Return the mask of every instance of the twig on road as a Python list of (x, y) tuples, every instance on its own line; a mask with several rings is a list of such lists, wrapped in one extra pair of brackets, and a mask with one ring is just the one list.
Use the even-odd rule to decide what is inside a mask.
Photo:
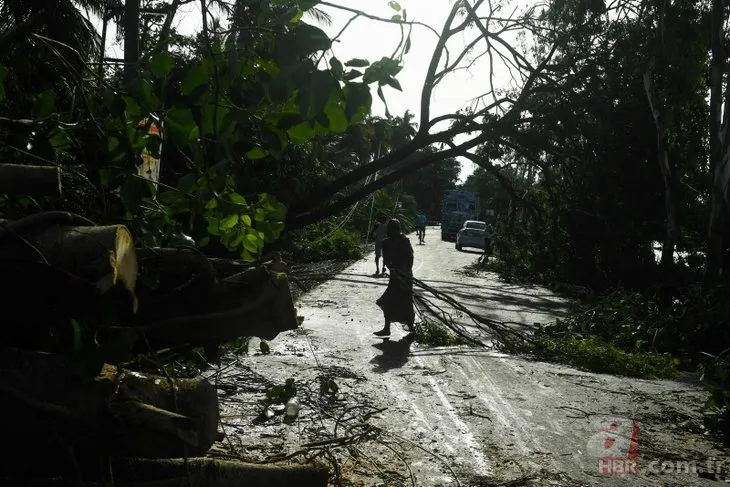
[[(444, 302), (458, 311), (469, 317), (479, 330), (495, 335), (502, 344), (507, 344), (511, 337), (534, 345), (534, 339), (520, 332), (509, 327), (510, 322), (502, 322), (490, 319), (473, 312), (447, 294), (438, 290), (422, 281), (416, 278), (412, 278), (414, 287), (420, 288), (430, 294), (435, 298)], [(436, 305), (423, 294), (414, 294), (414, 302), (416, 306), (435, 316), (441, 322), (459, 336), (478, 346), (487, 347), (480, 340), (456, 326), (452, 320), (446, 319), (447, 313)], [(440, 311), (440, 315), (433, 312), (434, 307)]]
[(388, 435), (401, 441), (407, 442), (422, 451), (433, 457), (445, 465), (450, 472), (454, 478), (457, 486), (461, 487), (461, 483), (456, 473), (448, 462), (443, 458), (437, 454), (427, 449), (415, 442), (407, 438), (397, 434), (386, 431), (381, 429), (380, 432), (383, 434)]

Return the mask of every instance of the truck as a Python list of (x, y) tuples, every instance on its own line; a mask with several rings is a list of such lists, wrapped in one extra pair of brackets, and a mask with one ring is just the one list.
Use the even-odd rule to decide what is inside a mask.
[(458, 232), (466, 220), (477, 220), (481, 214), (479, 194), (459, 189), (455, 189), (448, 192), (443, 198), (441, 208), (441, 240), (454, 240)]

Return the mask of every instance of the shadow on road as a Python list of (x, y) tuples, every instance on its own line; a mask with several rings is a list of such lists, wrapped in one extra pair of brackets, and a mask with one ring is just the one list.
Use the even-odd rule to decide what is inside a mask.
[(410, 351), (410, 347), (411, 343), (402, 339), (397, 341), (391, 341), (386, 339), (379, 343), (372, 345), (383, 353), (375, 357), (370, 361), (374, 366), (374, 372), (381, 373), (385, 373), (392, 369), (402, 367), (407, 362)]
[(480, 250), (471, 250), (463, 249), (458, 252), (460, 252), (468, 254), (483, 255), (484, 255), (484, 251)]

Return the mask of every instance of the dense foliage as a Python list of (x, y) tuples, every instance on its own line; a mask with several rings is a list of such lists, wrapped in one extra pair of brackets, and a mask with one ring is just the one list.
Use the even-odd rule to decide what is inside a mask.
[(708, 406), (727, 421), (730, 374), (726, 357), (730, 342), (730, 310), (727, 306), (726, 276), (728, 271), (727, 251), (718, 259), (709, 259), (714, 239), (720, 238), (727, 249), (728, 219), (723, 215), (719, 227), (710, 226), (717, 196), (713, 194), (719, 162), (711, 157), (711, 137), (723, 138), (709, 116), (716, 100), (707, 101), (715, 79), (726, 85), (723, 71), (713, 71), (713, 41), (727, 52), (728, 38), (722, 29), (711, 39), (711, 19), (721, 17), (721, 28), (727, 20), (727, 7), (695, 2), (622, 2), (608, 7), (595, 3), (555, 1), (538, 20), (550, 34), (535, 42), (536, 53), (557, 46), (550, 69), (553, 88), (526, 98), (524, 108), (530, 115), (530, 123), (475, 152), (483, 166), (468, 179), (467, 186), (489, 196), (484, 203), (498, 214), (493, 245), (498, 256), (487, 265), (511, 279), (538, 281), (561, 289), (582, 290), (573, 316), (542, 328), (537, 354), (584, 366), (594, 370), (649, 377), (674, 375), (674, 368), (698, 371), (713, 394)]

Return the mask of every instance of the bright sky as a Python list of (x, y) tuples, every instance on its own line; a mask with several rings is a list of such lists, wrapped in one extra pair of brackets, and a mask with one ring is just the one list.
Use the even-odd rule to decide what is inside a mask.
[[(407, 109), (415, 115), (415, 120), (419, 120), (421, 92), (429, 63), (437, 41), (436, 34), (421, 26), (414, 26), (411, 36), (411, 49), (403, 59), (404, 67), (397, 77), (403, 89), (402, 93), (390, 87), (383, 87), (391, 114), (402, 115)], [(332, 48), (334, 55), (343, 62), (352, 58), (363, 58), (374, 61), (386, 56), (391, 56), (400, 39), (400, 29), (398, 25), (384, 23), (361, 17), (351, 23)], [(435, 89), (431, 102), (431, 117), (454, 112), (466, 106), (471, 100), (487, 91), (490, 68), (488, 58), (484, 57), (475, 62), (470, 69), (456, 72), (447, 77)], [(425, 23), (440, 32), (453, 4), (452, 0), (399, 0), (399, 4), (406, 12), (409, 20)], [(330, 0), (335, 4), (361, 10), (379, 17), (389, 18), (396, 13), (388, 4), (388, 0)], [(174, 23), (180, 33), (189, 34), (199, 30), (201, 18), (199, 5), (195, 2), (176, 15)], [(318, 25), (312, 18), (305, 17), (306, 21), (319, 26), (331, 37), (335, 36), (354, 14), (324, 5), (323, 9), (333, 17), (333, 26)], [(476, 34), (473, 29), (455, 37), (449, 46), (452, 52), (452, 59)], [(384, 116), (385, 110), (373, 87), (373, 114)], [(496, 84), (502, 86), (507, 82), (506, 70), (497, 64), (495, 68)], [(462, 158), (461, 181), (474, 171), (474, 164)], [(106, 47), (116, 55), (120, 54), (120, 43), (109, 42)], [(462, 64), (466, 65), (471, 60), (467, 57)], [(507, 16), (509, 12), (505, 10), (502, 15)]]

